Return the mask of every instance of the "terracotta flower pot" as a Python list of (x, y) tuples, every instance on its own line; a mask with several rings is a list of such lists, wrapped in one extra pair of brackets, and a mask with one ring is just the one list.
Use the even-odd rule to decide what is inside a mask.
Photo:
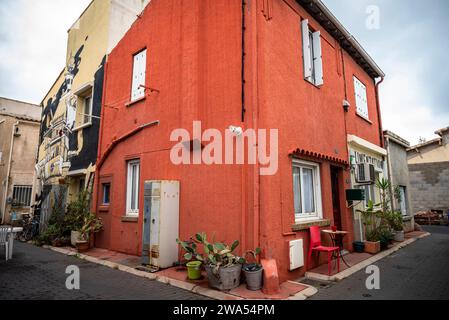
[(372, 254), (376, 254), (381, 251), (380, 241), (375, 242), (365, 241), (365, 252)]
[(81, 253), (85, 252), (89, 250), (89, 242), (87, 241), (77, 241), (76, 243), (76, 247), (79, 253)]

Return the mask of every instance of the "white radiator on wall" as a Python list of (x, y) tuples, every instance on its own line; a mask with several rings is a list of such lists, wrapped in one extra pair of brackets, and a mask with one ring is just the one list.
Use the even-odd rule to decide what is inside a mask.
[(300, 268), (304, 266), (304, 255), (303, 240), (301, 239), (296, 239), (298, 240), (290, 241), (289, 244), (290, 268), (290, 271)]

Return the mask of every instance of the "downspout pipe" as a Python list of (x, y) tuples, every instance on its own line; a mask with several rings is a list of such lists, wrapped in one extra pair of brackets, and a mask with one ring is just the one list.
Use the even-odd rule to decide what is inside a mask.
[(393, 185), (394, 181), (393, 182), (392, 167), (390, 151), (390, 146), (391, 140), (390, 142), (390, 137), (387, 135), (385, 138), (386, 142), (387, 154), (387, 160), (388, 174), (388, 178), (390, 182), (390, 197), (392, 209), (392, 211), (395, 211), (394, 193), (394, 189)]
[(380, 84), (384, 81), (384, 77), (381, 77), (381, 80), (376, 83), (375, 86), (376, 106), (378, 119), (378, 123), (379, 135), (380, 143), (381, 147), (384, 147), (384, 138), (382, 126), (382, 122), (380, 105), (379, 94), (379, 88)]
[(10, 149), (8, 163), (7, 173), (5, 186), (3, 203), (2, 212), (2, 216), (1, 223), (3, 224), (4, 222), (6, 207), (8, 188), (9, 190), (10, 175), (12, 164), (12, 157), (14, 145), (14, 137), (15, 131), (20, 122), (18, 120), (17, 122), (13, 124), (11, 135)]

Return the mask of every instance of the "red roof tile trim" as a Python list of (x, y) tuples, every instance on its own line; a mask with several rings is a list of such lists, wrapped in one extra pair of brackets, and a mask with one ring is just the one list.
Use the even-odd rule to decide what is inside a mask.
[(293, 150), (289, 151), (289, 156), (304, 156), (316, 158), (323, 160), (340, 164), (347, 166), (349, 165), (349, 161), (345, 160), (332, 156), (308, 150), (298, 148)]

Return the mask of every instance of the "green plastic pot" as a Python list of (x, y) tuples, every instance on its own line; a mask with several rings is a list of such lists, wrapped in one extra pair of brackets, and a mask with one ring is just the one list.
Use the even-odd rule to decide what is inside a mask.
[(193, 280), (199, 280), (201, 277), (201, 268), (202, 262), (200, 261), (193, 261), (186, 264), (188, 273), (188, 279)]

